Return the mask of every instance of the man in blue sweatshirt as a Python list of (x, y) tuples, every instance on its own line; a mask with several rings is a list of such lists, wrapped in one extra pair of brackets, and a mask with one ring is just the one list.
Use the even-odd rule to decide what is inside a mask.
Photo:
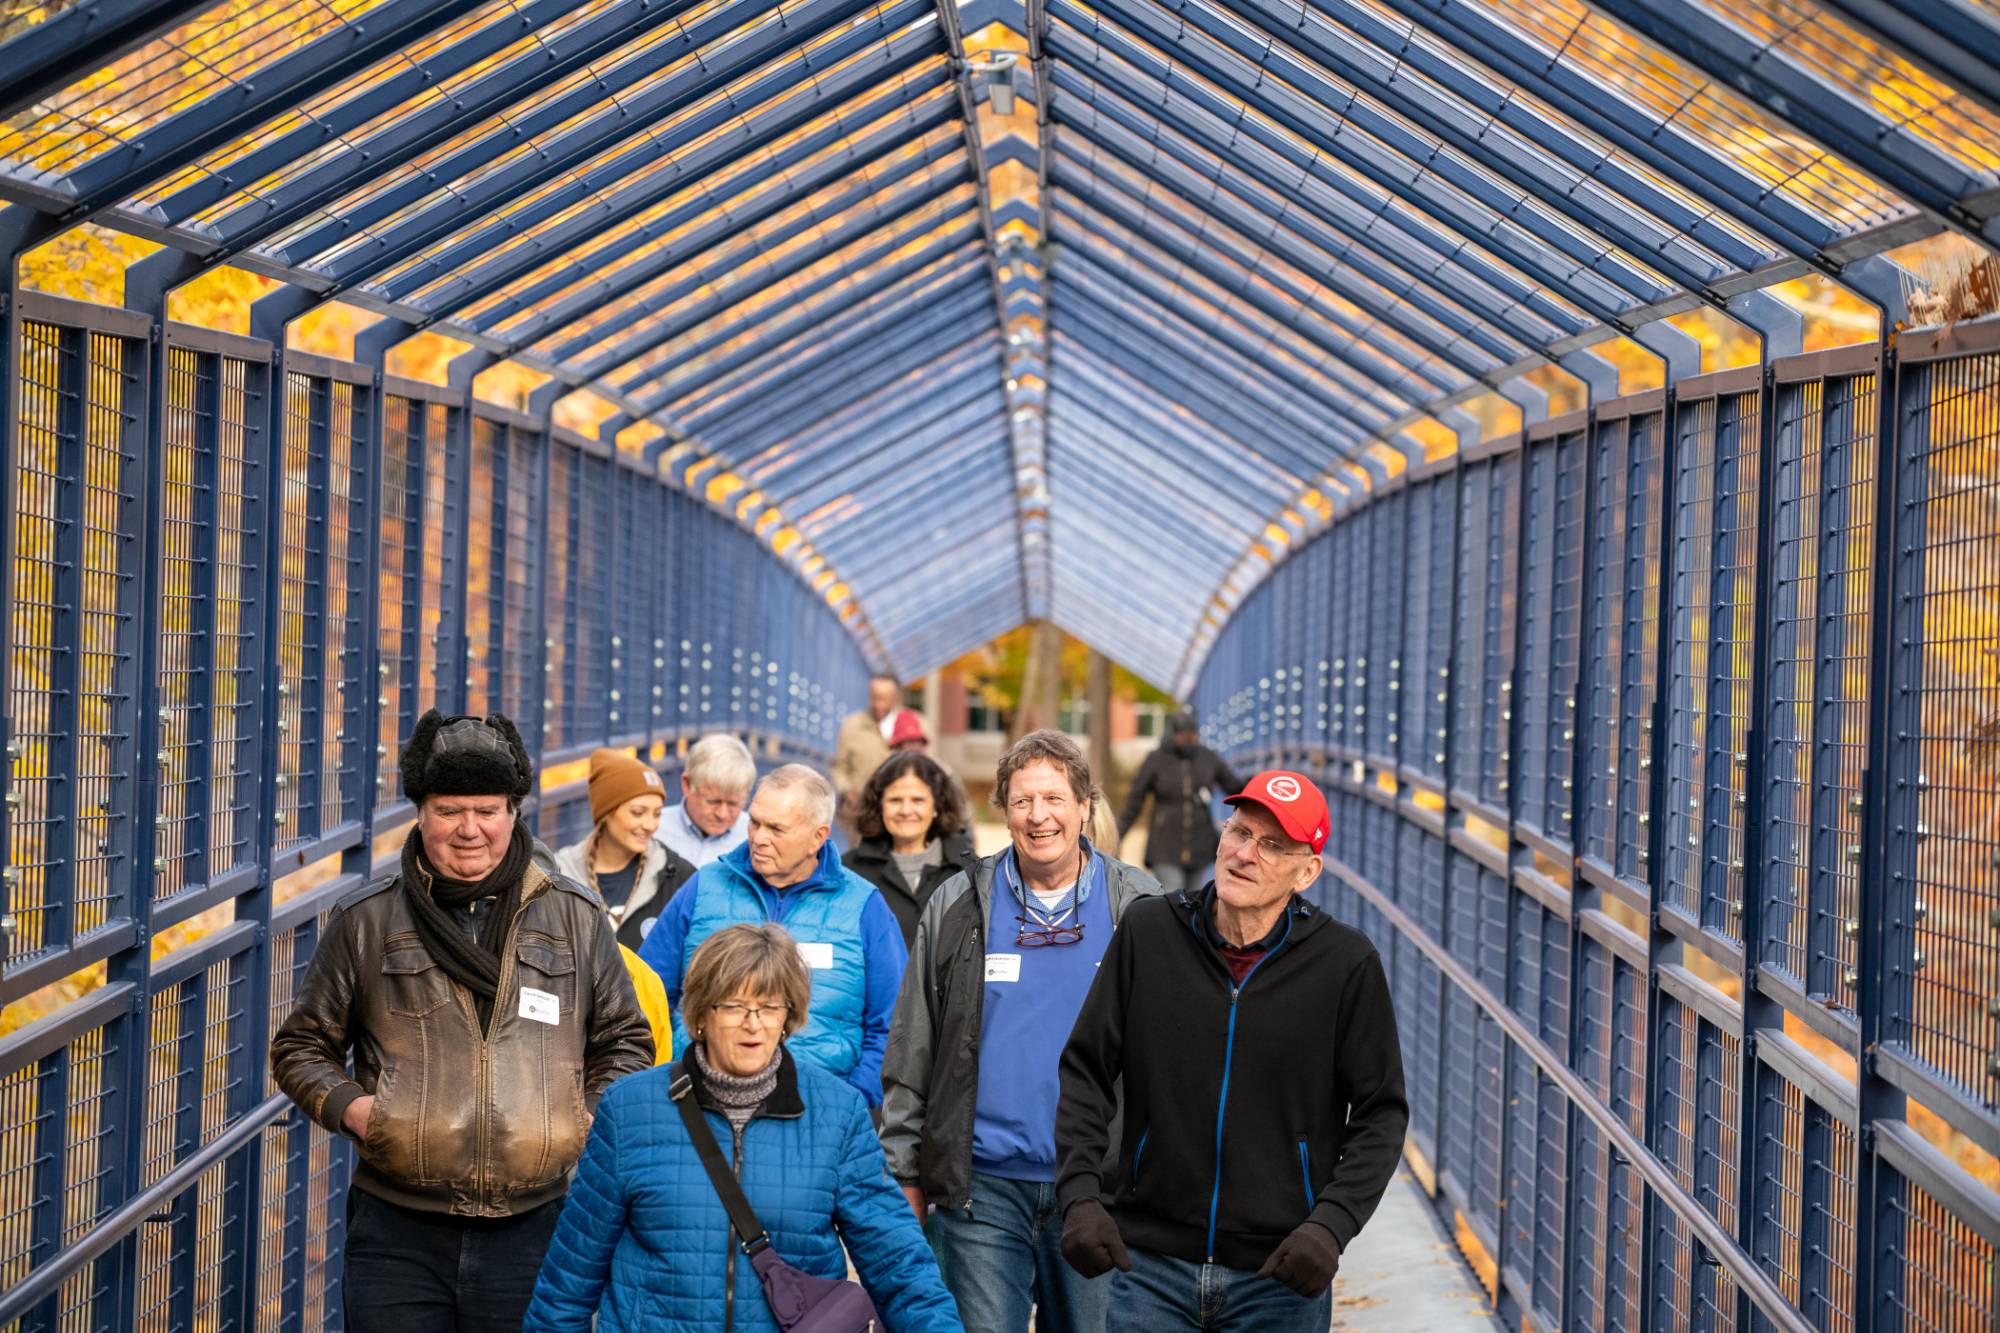
[(1055, 1135), (1059, 1055), (1118, 921), (1132, 901), (1161, 891), (1151, 876), (1095, 851), (1081, 833), (1098, 795), (1079, 747), (1061, 732), (1037, 730), (1002, 756), (994, 796), (1007, 818), (1012, 845), (939, 885), (920, 917), (882, 1075), (886, 1090), (882, 1136), (890, 1167), (920, 1219), (931, 1212), (943, 1273), (970, 1333), (1026, 1333), (1032, 1305), (1040, 1333), (1097, 1333), (1104, 1326), (1107, 1282), (1081, 1278), (1061, 1261)]
[(641, 945), (640, 958), (661, 975), (673, 1013), (675, 1048), (685, 1049), (688, 1038), (681, 1011), (683, 977), (695, 949), (716, 931), (738, 923), (776, 923), (792, 934), (813, 977), (808, 1023), (788, 1041), (792, 1054), (846, 1079), (874, 1107), (882, 1101), (881, 1069), (891, 1018), (908, 955), (895, 915), (870, 882), (844, 867), (829, 840), (836, 800), (830, 782), (811, 768), (793, 763), (771, 772), (758, 786), (748, 809), (748, 836), (743, 845), (702, 867), (693, 881), (672, 898)]

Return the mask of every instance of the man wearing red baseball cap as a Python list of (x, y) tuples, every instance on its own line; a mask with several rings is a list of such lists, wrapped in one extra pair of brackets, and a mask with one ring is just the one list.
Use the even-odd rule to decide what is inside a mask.
[[(1062, 1055), (1056, 1128), (1058, 1204), (1065, 1210), (1063, 1257), (1087, 1278), (1113, 1270), (1107, 1330), (1182, 1327), (1281, 1333), (1325, 1330), (1331, 1319), (1330, 1288), (1342, 1251), (1371, 1215), (1394, 1174), (1409, 1119), (1391, 998), (1379, 955), (1364, 935), (1327, 917), (1301, 895), (1319, 877), (1329, 826), (1325, 797), (1305, 775), (1275, 769), (1255, 775), (1229, 803), (1212, 884), (1134, 903), (1112, 939)], [(1118, 1178), (1104, 1178), (1123, 1079)]]

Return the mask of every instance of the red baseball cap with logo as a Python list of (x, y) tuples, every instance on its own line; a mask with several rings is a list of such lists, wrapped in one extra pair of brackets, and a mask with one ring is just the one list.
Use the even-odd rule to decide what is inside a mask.
[(1269, 770), (1256, 774), (1238, 794), (1226, 798), (1225, 804), (1235, 805), (1253, 801), (1271, 813), (1288, 836), (1307, 845), (1315, 855), (1322, 851), (1329, 833), (1328, 809), (1322, 793), (1310, 779), (1299, 773), (1282, 770)]

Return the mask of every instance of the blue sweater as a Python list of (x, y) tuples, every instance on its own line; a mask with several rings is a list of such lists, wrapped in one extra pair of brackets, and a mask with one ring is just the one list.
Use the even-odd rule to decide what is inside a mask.
[(1026, 948), (1016, 943), (1026, 914), (1011, 849), (995, 869), (987, 935), (986, 974), (971, 1155), (974, 1171), (1011, 1180), (1053, 1182), (1056, 1178), (1055, 1114), (1058, 1097), (1060, 1048), (1084, 1003), (1113, 932), (1103, 858), (1092, 851), (1084, 867), (1082, 904), (1073, 919), (1083, 922), (1084, 937), (1070, 944)]
[[(728, 1317), (735, 1333), (775, 1333), (776, 1323), (668, 1091), (682, 1067), (676, 1063), (629, 1076), (612, 1085), (601, 1102), (523, 1324), (524, 1333), (586, 1333), (595, 1315), (597, 1333), (717, 1333)], [(893, 1333), (964, 1333), (957, 1311), (906, 1199), (891, 1180), (865, 1104), (841, 1079), (784, 1054), (778, 1087), (744, 1130), (739, 1176), (750, 1203), (781, 1258), (815, 1277), (845, 1278), (848, 1256)], [(723, 1116), (710, 1110), (705, 1117), (726, 1157), (731, 1151), (732, 1131)], [(732, 1249), (734, 1253), (734, 1301), (725, 1300)]]
[(822, 849), (814, 873), (801, 883), (780, 889), (770, 886), (753, 869), (747, 844), (706, 865), (668, 904), (641, 945), (639, 956), (661, 976), (672, 1008), (676, 1050), (690, 1041), (681, 1007), (686, 965), (706, 937), (729, 924), (771, 922), (785, 927), (804, 944), (830, 951), (832, 967), (814, 968), (808, 1024), (789, 1041), (793, 1054), (846, 1079), (873, 1106), (882, 1102), (881, 1064), (908, 954), (895, 915), (871, 883), (846, 868), (830, 844)]

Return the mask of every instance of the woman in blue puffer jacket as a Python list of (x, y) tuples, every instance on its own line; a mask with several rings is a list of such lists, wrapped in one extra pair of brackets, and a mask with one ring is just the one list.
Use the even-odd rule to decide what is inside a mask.
[(684, 1077), (780, 1257), (808, 1274), (837, 1280), (846, 1275), (849, 1256), (891, 1333), (963, 1333), (963, 1325), (914, 1216), (891, 1178), (862, 1096), (840, 1078), (792, 1059), (783, 1040), (805, 1023), (811, 981), (792, 937), (776, 925), (739, 925), (717, 932), (695, 951), (684, 987), (682, 1015), (693, 1041), (681, 1061), (620, 1079), (602, 1098), (524, 1323), (525, 1333), (596, 1329), (600, 1332), (757, 1333), (777, 1329), (760, 1285), (688, 1135), (670, 1088)]

